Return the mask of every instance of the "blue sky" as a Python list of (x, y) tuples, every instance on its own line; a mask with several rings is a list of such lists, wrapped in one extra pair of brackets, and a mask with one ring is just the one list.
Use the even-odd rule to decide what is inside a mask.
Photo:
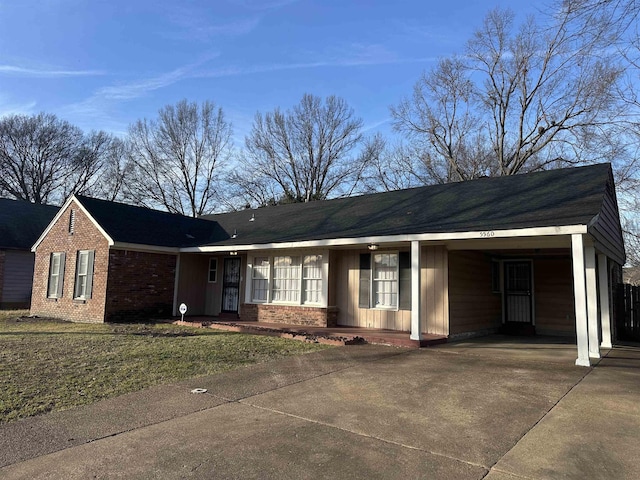
[(460, 52), (473, 30), (479, 26), (486, 12), (496, 6), (508, 6), (520, 14), (535, 13), (533, 3), (520, 0), (472, 1), (391, 0), (387, 1), (341, 0), (126, 0), (0, 0), (0, 114), (49, 112), (86, 130), (99, 129), (122, 135), (134, 120), (155, 117), (159, 108), (185, 98), (191, 101), (211, 100), (222, 107), (234, 126), (236, 143), (240, 144), (249, 130), (256, 111), (268, 112), (278, 106), (285, 109), (297, 104), (305, 92), (324, 97), (333, 94), (343, 97), (364, 121), (367, 132), (390, 132), (389, 105), (398, 103), (403, 96), (409, 95), (416, 80), (440, 57)]

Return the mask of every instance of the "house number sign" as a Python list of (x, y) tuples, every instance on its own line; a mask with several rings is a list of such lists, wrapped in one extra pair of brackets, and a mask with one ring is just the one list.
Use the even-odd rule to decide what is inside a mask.
[(480, 232), (480, 237), (483, 238), (487, 238), (494, 237), (495, 235), (495, 231), (484, 231)]

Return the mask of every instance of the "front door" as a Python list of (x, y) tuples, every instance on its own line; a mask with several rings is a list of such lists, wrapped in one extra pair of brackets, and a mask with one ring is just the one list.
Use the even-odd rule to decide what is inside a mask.
[(532, 274), (531, 262), (527, 261), (504, 261), (504, 268), (505, 315), (505, 322), (514, 324), (529, 325), (533, 324), (532, 305)]
[(232, 313), (238, 313), (239, 292), (240, 282), (241, 258), (225, 258), (224, 261), (223, 284), (221, 312)]

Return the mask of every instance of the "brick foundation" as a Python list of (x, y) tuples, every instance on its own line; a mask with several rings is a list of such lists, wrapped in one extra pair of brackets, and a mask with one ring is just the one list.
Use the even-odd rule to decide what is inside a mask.
[(328, 327), (334, 327), (337, 323), (337, 317), (338, 309), (334, 307), (326, 308), (317, 307), (295, 306), (267, 304), (241, 304), (241, 321), (252, 321), (270, 323), (276, 323), (294, 325)]

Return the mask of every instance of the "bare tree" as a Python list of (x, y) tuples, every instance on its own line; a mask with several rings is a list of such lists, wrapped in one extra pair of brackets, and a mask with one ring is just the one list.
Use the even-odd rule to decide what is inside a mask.
[(284, 112), (277, 108), (272, 112), (256, 114), (252, 130), (245, 140), (246, 148), (237, 168), (230, 178), (236, 189), (249, 203), (256, 204), (275, 202), (306, 202), (325, 199), (330, 196), (351, 194), (359, 184), (368, 159), (367, 148), (363, 149), (360, 155), (355, 155), (357, 148), (365, 143), (361, 132), (362, 122), (343, 99), (331, 95), (324, 100), (306, 93), (298, 105)]
[(413, 95), (391, 109), (395, 128), (406, 135), (410, 142), (422, 151), (422, 170), (428, 174), (431, 182), (459, 181), (487, 175), (508, 175), (574, 163), (595, 161), (606, 157), (611, 151), (591, 148), (596, 139), (607, 138), (608, 127), (614, 124), (620, 111), (616, 92), (623, 69), (606, 49), (604, 33), (596, 35), (584, 35), (583, 27), (574, 11), (568, 8), (560, 10), (548, 24), (538, 24), (532, 16), (516, 28), (512, 11), (498, 9), (491, 11), (468, 43), (464, 56), (444, 59), (430, 72), (425, 74), (415, 86)]
[(112, 138), (103, 132), (96, 132), (86, 135), (77, 127), (50, 114), (41, 113), (33, 116), (19, 115), (11, 115), (0, 119), (0, 192), (15, 198), (38, 203), (60, 203), (70, 193), (88, 189), (96, 180), (102, 165), (101, 157), (105, 147)]
[(157, 120), (140, 120), (131, 126), (129, 132), (130, 149), (129, 156), (135, 168), (129, 184), (129, 194), (131, 201), (141, 205), (164, 208), (171, 212), (195, 216), (212, 212), (216, 207), (215, 201), (218, 193), (217, 173), (221, 165), (230, 156), (232, 127), (225, 117), (221, 108), (217, 108), (214, 103), (207, 101), (200, 105), (183, 100), (175, 105), (169, 105), (160, 109)]
[(130, 201), (132, 195), (129, 189), (129, 185), (130, 181), (134, 175), (134, 166), (130, 159), (128, 142), (113, 136), (106, 144), (101, 153), (101, 168), (99, 176), (89, 187), (82, 190), (78, 193), (85, 193), (91, 196), (111, 201)]

